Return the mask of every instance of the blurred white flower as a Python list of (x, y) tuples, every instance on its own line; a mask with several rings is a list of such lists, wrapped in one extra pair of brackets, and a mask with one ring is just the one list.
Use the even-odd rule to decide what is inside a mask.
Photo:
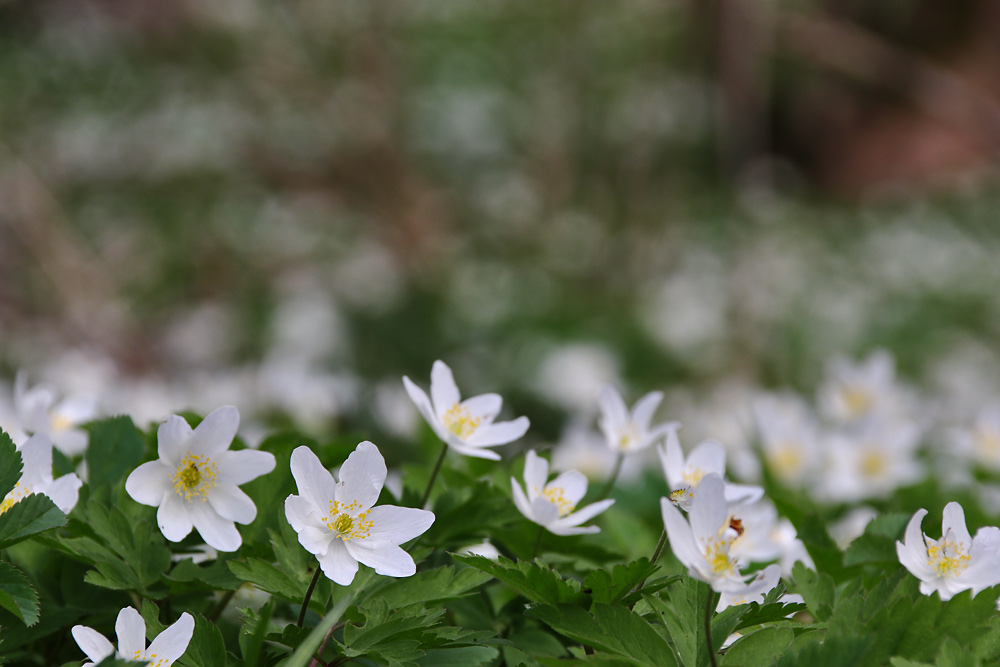
[[(562, 470), (577, 469), (591, 479), (604, 479), (615, 464), (617, 455), (608, 447), (605, 437), (578, 421), (571, 421), (565, 428), (558, 442), (552, 450), (551, 463), (553, 468)], [(633, 481), (639, 478), (648, 462), (650, 450), (645, 450), (624, 459), (618, 479), (624, 482)]]
[(882, 350), (873, 353), (863, 362), (858, 363), (841, 356), (835, 357), (828, 362), (825, 380), (819, 390), (818, 400), (821, 411), (829, 418), (838, 422), (855, 422), (873, 416), (897, 416), (905, 414), (909, 411), (911, 399), (907, 392), (896, 382), (894, 359), (889, 352)]
[(779, 517), (773, 503), (766, 499), (762, 499), (754, 503), (730, 507), (731, 516), (739, 522), (735, 524), (739, 535), (732, 543), (732, 552), (741, 564), (758, 563), (778, 560), (782, 575), (789, 575), (796, 561), (801, 561), (811, 569), (815, 569), (813, 562), (790, 521)]
[[(680, 446), (676, 427), (666, 429), (666, 443), (658, 447), (658, 452), (666, 480), (671, 491), (669, 500), (684, 509), (689, 509), (702, 480), (709, 475), (717, 475), (720, 479), (724, 479), (726, 463), (726, 450), (720, 443), (711, 440), (702, 442), (685, 458)], [(724, 494), (727, 501), (731, 504), (752, 503), (764, 496), (762, 487), (724, 482)]]
[(536, 383), (541, 396), (567, 410), (582, 414), (591, 414), (602, 387), (607, 384), (617, 382), (619, 378), (619, 361), (614, 352), (604, 345), (592, 343), (572, 343), (559, 346), (543, 357), (538, 366)]
[(28, 496), (37, 493), (47, 495), (63, 513), (68, 514), (76, 504), (82, 483), (76, 474), (72, 472), (53, 480), (52, 465), (52, 443), (46, 435), (40, 433), (31, 437), (18, 448), (22, 459), (22, 469), (21, 476), (13, 489), (0, 501), (0, 515), (5, 512), (18, 502)]
[(762, 395), (753, 402), (753, 412), (760, 444), (767, 469), (783, 483), (792, 488), (803, 488), (809, 486), (818, 474), (822, 461), (822, 452), (818, 428), (808, 407), (801, 399), (795, 396)]
[(627, 453), (645, 449), (672, 430), (679, 428), (679, 422), (670, 422), (651, 427), (652, 417), (663, 398), (662, 392), (654, 391), (643, 396), (630, 411), (616, 389), (610, 385), (606, 385), (602, 388), (599, 398), (601, 414), (599, 425), (605, 436), (608, 447), (616, 452)]
[(234, 522), (249, 524), (256, 518), (257, 510), (254, 503), (238, 486), (272, 471), (276, 463), (274, 454), (253, 450), (228, 451), (238, 429), (239, 413), (235, 407), (225, 406), (212, 411), (194, 430), (181, 416), (173, 415), (160, 424), (157, 435), (159, 459), (139, 465), (126, 479), (126, 490), (133, 499), (142, 504), (158, 507), (157, 522), (162, 533), (170, 541), (179, 542), (195, 528), (208, 545), (220, 551), (236, 551), (243, 542)]
[(956, 502), (950, 502), (944, 508), (942, 522), (942, 537), (938, 540), (931, 539), (921, 532), (921, 522), (928, 512), (924, 509), (918, 510), (907, 524), (903, 542), (897, 541), (896, 548), (900, 563), (921, 581), (920, 590), (925, 596), (937, 591), (942, 600), (948, 600), (959, 592), (971, 589), (973, 595), (984, 589), (1000, 584), (1000, 527), (985, 527), (978, 530), (974, 538), (970, 536), (966, 526), (963, 508)]
[(118, 616), (115, 627), (118, 640), (118, 650), (101, 634), (87, 626), (77, 625), (72, 628), (71, 633), (75, 641), (91, 662), (84, 663), (83, 667), (92, 667), (110, 656), (127, 661), (145, 661), (152, 667), (168, 667), (184, 654), (192, 637), (195, 624), (194, 618), (187, 612), (182, 613), (179, 619), (160, 633), (147, 648), (145, 643), (146, 635), (146, 627), (145, 622), (137, 610), (131, 607), (122, 608)]
[(500, 555), (498, 549), (487, 540), (482, 541), (484, 542), (463, 547), (458, 549), (457, 553), (462, 554), (467, 554), (478, 555), (493, 560), (497, 560)]
[(880, 418), (867, 421), (856, 430), (828, 435), (826, 447), (828, 457), (827, 470), (816, 492), (819, 497), (836, 502), (850, 502), (887, 496), (900, 487), (918, 481), (923, 474), (923, 468), (915, 456), (919, 442), (921, 430), (914, 424), (889, 418)]
[(831, 537), (841, 550), (845, 550), (855, 539), (863, 534), (868, 523), (879, 514), (873, 508), (866, 506), (852, 508), (843, 518), (831, 523), (828, 530)]
[(87, 448), (88, 434), (78, 426), (97, 416), (97, 402), (93, 397), (81, 396), (70, 396), (57, 403), (57, 396), (54, 390), (42, 384), (28, 389), (26, 373), (20, 371), (15, 378), (14, 404), (20, 420), (22, 430), (30, 435), (38, 433), (48, 436), (54, 446), (67, 456), (82, 454)]
[(960, 455), (964, 459), (974, 461), (992, 470), (1000, 470), (1000, 403), (994, 402), (981, 410), (970, 429), (957, 429), (952, 432), (952, 440), (955, 446), (950, 452)]
[(593, 503), (575, 512), (576, 506), (586, 493), (588, 482), (586, 476), (575, 470), (567, 470), (548, 483), (548, 462), (530, 449), (525, 460), (524, 473), (525, 489), (515, 479), (511, 478), (513, 496), (516, 506), (525, 517), (557, 535), (571, 535), (597, 533), (601, 529), (596, 526), (581, 527), (581, 524), (593, 518), (615, 503), (614, 499), (607, 499)]
[(338, 482), (308, 447), (302, 446), (292, 451), (291, 470), (300, 495), (289, 495), (285, 501), (285, 514), (303, 547), (316, 556), (325, 575), (338, 584), (346, 586), (353, 581), (360, 562), (374, 569), (377, 574), (396, 577), (408, 577), (416, 572), (414, 560), (399, 545), (424, 533), (434, 521), (434, 514), (426, 510), (388, 505), (373, 507), (383, 487), (387, 473), (385, 462), (377, 447), (372, 442), (361, 442), (340, 468)]
[(778, 565), (772, 564), (761, 570), (749, 581), (739, 587), (728, 590), (722, 592), (715, 612), (719, 612), (730, 606), (746, 604), (753, 602), (762, 603), (767, 593), (771, 591), (779, 582), (781, 575), (781, 570)]
[(522, 437), (529, 427), (529, 420), (524, 416), (511, 421), (494, 423), (502, 404), (501, 396), (493, 393), (476, 396), (462, 401), (450, 369), (443, 361), (435, 361), (431, 375), (431, 399), (407, 377), (403, 376), (403, 382), (409, 395), (425, 419), (441, 440), (461, 454), (481, 458), (499, 460), (500, 456), (487, 448), (509, 443)]

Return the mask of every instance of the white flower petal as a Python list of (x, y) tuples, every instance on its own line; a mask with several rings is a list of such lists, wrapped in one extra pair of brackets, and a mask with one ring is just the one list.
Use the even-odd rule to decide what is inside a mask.
[(926, 547), (920, 527), (923, 519), (927, 514), (927, 510), (919, 509), (911, 518), (907, 525), (904, 535), (904, 542), (896, 542), (897, 554), (901, 564), (915, 576), (924, 581), (936, 578), (936, 573), (928, 563), (928, 556)]
[(537, 455), (534, 450), (529, 450), (526, 456), (523, 473), (523, 477), (525, 481), (527, 494), (528, 499), (532, 501), (541, 493), (545, 486), (548, 475), (548, 461), (544, 458)]
[(37, 434), (30, 437), (28, 441), (23, 444), (19, 450), (23, 464), (21, 476), (19, 482), (33, 492), (39, 487), (46, 486), (52, 481), (52, 445), (50, 440), (46, 435)]
[(575, 506), (583, 497), (586, 493), (588, 482), (587, 477), (582, 473), (576, 470), (567, 470), (559, 475), (553, 480), (546, 485), (546, 488), (561, 488), (566, 501)]
[(681, 514), (667, 498), (661, 498), (661, 511), (670, 547), (679, 561), (690, 569), (704, 560), (702, 555), (697, 546), (690, 526)]
[(321, 568), (326, 576), (339, 585), (346, 586), (351, 584), (358, 569), (358, 561), (348, 551), (344, 542), (338, 539), (334, 539), (326, 553), (318, 558)]
[(118, 640), (118, 653), (128, 659), (141, 654), (145, 649), (145, 622), (137, 610), (132, 607), (125, 607), (118, 614), (115, 627)]
[(166, 494), (173, 491), (168, 469), (160, 459), (144, 463), (135, 469), (127, 478), (125, 487), (128, 494), (138, 503), (155, 507), (159, 506), (164, 500)]
[(440, 420), (437, 416), (431, 403), (425, 392), (421, 389), (407, 377), (404, 375), (403, 380), (404, 386), (409, 396), (414, 403), (425, 420), (432, 428), (437, 436), (444, 441), (448, 441), (448, 433), (443, 427)]
[(158, 457), (172, 467), (178, 467), (187, 449), (188, 442), (192, 436), (193, 432), (189, 424), (181, 417), (177, 415), (171, 415), (162, 422), (157, 430)]
[(328, 511), (330, 503), (335, 498), (336, 490), (336, 484), (331, 473), (325, 469), (315, 453), (306, 446), (299, 446), (292, 452), (290, 463), (290, 467), (300, 495), (322, 511)]
[(155, 655), (157, 659), (163, 659), (169, 664), (180, 658), (187, 649), (193, 634), (195, 623), (193, 616), (185, 611), (177, 621), (162, 631), (151, 643), (146, 653), (150, 658)]
[(636, 404), (632, 413), (632, 419), (638, 428), (643, 432), (649, 431), (650, 425), (653, 415), (658, 407), (663, 398), (663, 393), (658, 391), (653, 391), (642, 397)]
[(337, 543), (341, 541), (325, 526), (321, 528), (314, 525), (306, 525), (302, 530), (298, 531), (298, 539), (301, 545), (308, 551), (318, 557), (326, 555)]
[(570, 514), (555, 521), (549, 528), (553, 530), (557, 527), (563, 527), (578, 526), (603, 512), (615, 503), (615, 499), (606, 499), (588, 505)]
[(724, 482), (718, 475), (712, 474), (702, 479), (695, 493), (689, 514), (692, 533), (697, 541), (704, 539), (713, 539), (719, 537), (719, 530), (727, 523), (729, 516), (728, 504), (724, 496)]
[(668, 431), (666, 442), (657, 449), (665, 477), (671, 490), (679, 488), (684, 485), (683, 475), (685, 464), (676, 429)]
[(687, 470), (694, 470), (699, 469), (705, 474), (716, 474), (723, 478), (725, 472), (726, 452), (723, 445), (713, 440), (706, 440), (697, 446), (690, 454), (687, 459)]
[(64, 475), (52, 482), (44, 492), (64, 514), (69, 514), (76, 504), (79, 496), (79, 491), (82, 486), (82, 482), (74, 472)]
[(968, 531), (965, 520), (964, 511), (960, 504), (956, 502), (949, 502), (945, 507), (943, 511), (942, 524), (942, 535), (947, 535), (950, 531), (952, 539), (968, 548), (972, 547), (972, 539)]
[(454, 439), (447, 439), (448, 446), (463, 455), (492, 460), (501, 460), (501, 456), (493, 451), (477, 446), (469, 446)]
[(754, 503), (764, 497), (764, 490), (761, 486), (739, 484), (726, 482), (724, 488), (724, 495), (727, 502), (731, 505), (738, 505)]
[(54, 446), (66, 456), (71, 457), (81, 454), (86, 451), (89, 443), (89, 435), (84, 429), (71, 428), (58, 431), (49, 432)]
[(363, 510), (371, 507), (377, 500), (385, 481), (387, 470), (384, 459), (375, 445), (367, 440), (360, 443), (343, 464), (339, 473), (340, 481), (336, 489), (336, 500), (348, 504), (356, 500)]
[(502, 399), (497, 393), (488, 393), (466, 399), (460, 405), (467, 409), (472, 418), (480, 418), (484, 425), (491, 423), (499, 413), (502, 406)]
[(520, 485), (513, 476), (511, 477), (512, 493), (515, 504), (520, 512), (528, 519), (534, 521), (531, 503)]
[(443, 418), (444, 414), (456, 404), (460, 402), (460, 395), (451, 370), (444, 362), (438, 360), (432, 365), (431, 380), (431, 399), (435, 414), (440, 422)]
[(177, 542), (185, 538), (192, 531), (193, 523), (188, 511), (188, 504), (175, 493), (165, 494), (157, 512), (157, 522), (162, 533), (167, 540)]
[(398, 545), (408, 541), (424, 533), (433, 523), (435, 519), (433, 512), (420, 509), (394, 506), (390, 505), (382, 505), (371, 509), (367, 518), (373, 522), (369, 537), (364, 540), (383, 541)]
[(584, 534), (595, 534), (600, 532), (600, 528), (597, 526), (588, 526), (584, 527), (560, 525), (560, 524), (553, 523), (546, 526), (546, 529), (554, 534), (562, 536), (568, 536)]
[(216, 513), (222, 518), (242, 524), (249, 524), (256, 518), (257, 512), (255, 505), (251, 498), (236, 486), (231, 484), (221, 483), (212, 489), (208, 496), (208, 502)]
[(104, 659), (114, 654), (115, 650), (111, 642), (101, 634), (89, 627), (81, 625), (77, 625), (72, 628), (71, 633), (74, 639), (80, 648), (89, 659), (94, 663), (99, 663)]
[(386, 542), (382, 543), (376, 542), (351, 540), (344, 543), (351, 556), (360, 562), (374, 569), (377, 574), (396, 577), (407, 577), (413, 575), (416, 571), (416, 566), (411, 556), (399, 546)]
[(187, 446), (188, 450), (193, 453), (213, 457), (228, 449), (237, 432), (239, 424), (239, 413), (236, 407), (230, 406), (223, 406), (208, 414), (194, 430)]
[(559, 517), (558, 507), (552, 502), (543, 496), (539, 496), (532, 501), (531, 508), (531, 515), (536, 523), (547, 526), (556, 521)]
[(599, 408), (602, 414), (602, 426), (606, 427), (609, 431), (613, 431), (624, 425), (629, 419), (628, 409), (622, 397), (614, 387), (610, 385), (604, 385), (601, 390), (598, 399)]
[(274, 470), (276, 463), (274, 455), (269, 452), (247, 449), (246, 450), (228, 451), (221, 452), (214, 458), (219, 470), (218, 482), (236, 485), (242, 485)]
[(233, 521), (222, 517), (214, 510), (208, 502), (194, 501), (189, 504), (189, 514), (192, 522), (206, 544), (220, 551), (230, 552), (238, 550), (242, 543), (242, 539)]
[(294, 495), (289, 495), (285, 501), (285, 514), (289, 524), (296, 532), (300, 532), (305, 527), (309, 525), (314, 525), (318, 520), (318, 516), (314, 514), (317, 510), (314, 504), (302, 496)]
[(482, 447), (507, 444), (521, 438), (529, 428), (530, 423), (527, 417), (523, 416), (508, 422), (501, 422), (483, 425), (476, 429), (466, 441), (467, 444)]

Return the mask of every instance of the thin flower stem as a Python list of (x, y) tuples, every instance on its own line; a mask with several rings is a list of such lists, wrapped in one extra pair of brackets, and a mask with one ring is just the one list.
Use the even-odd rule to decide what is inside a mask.
[(539, 552), (544, 529), (544, 527), (540, 525), (535, 543), (532, 559), (533, 560), (538, 557)]
[(716, 604), (716, 593), (711, 590), (707, 596), (704, 623), (704, 628), (710, 664), (711, 667), (717, 667), (716, 657), (711, 634), (711, 620), (713, 611)]
[(217, 604), (207, 618), (211, 622), (216, 622), (237, 591), (237, 589), (229, 590), (222, 596)]
[(603, 500), (608, 497), (614, 486), (621, 469), (624, 458), (624, 453), (620, 452), (617, 455), (612, 471), (605, 485), (596, 499), (596, 501)]
[[(650, 563), (651, 566), (656, 565), (664, 550), (667, 540), (666, 530), (664, 529), (655, 547), (654, 552), (651, 558)], [(645, 584), (648, 578), (648, 577), (641, 580), (632, 590), (633, 593), (640, 590)], [(635, 603), (631, 606), (634, 607)]]
[(427, 505), (434, 483), (448, 451), (448, 447), (447, 443), (443, 443), (443, 447), (441, 453), (438, 458), (425, 491), (419, 507), (422, 509)]
[(309, 602), (315, 587), (322, 573), (322, 568), (317, 564), (315, 573), (307, 589), (297, 622), (297, 627), (301, 628), (303, 625)]

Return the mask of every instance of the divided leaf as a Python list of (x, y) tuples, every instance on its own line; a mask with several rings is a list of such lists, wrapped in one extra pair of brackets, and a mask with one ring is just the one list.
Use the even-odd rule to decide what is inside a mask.
[(0, 607), (5, 608), (16, 616), (27, 626), (32, 626), (39, 620), (39, 602), (37, 594), (30, 584), (28, 578), (18, 569), (8, 562), (0, 561)]

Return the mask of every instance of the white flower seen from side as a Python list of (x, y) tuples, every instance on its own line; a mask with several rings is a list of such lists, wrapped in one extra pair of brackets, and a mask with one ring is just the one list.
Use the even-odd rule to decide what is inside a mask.
[(753, 602), (762, 603), (767, 593), (771, 591), (779, 582), (781, 575), (781, 568), (775, 563), (757, 572), (751, 580), (739, 587), (721, 593), (716, 609), (719, 612), (730, 606), (746, 604)]
[(384, 484), (387, 473), (385, 462), (377, 447), (366, 440), (360, 444), (341, 466), (338, 482), (308, 447), (302, 446), (292, 451), (291, 470), (300, 495), (289, 495), (285, 501), (285, 513), (302, 546), (317, 557), (325, 575), (338, 584), (346, 586), (352, 583), (360, 562), (374, 569), (377, 574), (396, 577), (408, 577), (416, 572), (414, 560), (399, 545), (424, 533), (434, 523), (434, 514), (426, 510), (388, 505), (374, 507)]
[(959, 592), (971, 589), (973, 596), (985, 588), (1000, 584), (1000, 527), (986, 527), (979, 529), (974, 537), (970, 536), (966, 526), (963, 508), (956, 502), (950, 502), (944, 508), (942, 520), (942, 538), (935, 540), (922, 533), (921, 524), (928, 511), (921, 509), (917, 511), (907, 525), (903, 542), (896, 542), (897, 554), (902, 565), (921, 581), (920, 590), (925, 596), (937, 591), (942, 600), (948, 600)]
[(462, 401), (451, 370), (443, 361), (435, 361), (431, 375), (430, 397), (407, 377), (402, 378), (407, 392), (425, 419), (440, 439), (453, 449), (464, 455), (495, 460), (499, 460), (500, 456), (488, 448), (510, 443), (522, 437), (529, 427), (529, 420), (523, 416), (508, 422), (493, 422), (501, 410), (502, 398), (494, 393), (482, 394)]
[(147, 662), (152, 667), (169, 667), (184, 654), (192, 637), (195, 624), (194, 619), (188, 612), (183, 613), (177, 621), (162, 631), (147, 648), (145, 642), (145, 622), (137, 610), (131, 607), (126, 607), (121, 610), (117, 618), (115, 627), (118, 640), (118, 647), (117, 651), (108, 639), (90, 627), (79, 625), (74, 626), (71, 632), (75, 641), (91, 662), (84, 663), (83, 667), (92, 667), (110, 656), (126, 661)]
[[(676, 428), (669, 428), (667, 432), (666, 443), (657, 448), (665, 477), (671, 491), (669, 499), (683, 509), (689, 509), (702, 479), (709, 475), (717, 475), (720, 479), (724, 478), (726, 463), (726, 450), (720, 443), (708, 439), (699, 445), (685, 458), (681, 449)], [(751, 503), (763, 497), (763, 487), (724, 482), (724, 494), (728, 503), (733, 504)]]
[(663, 397), (662, 392), (651, 392), (640, 398), (630, 412), (622, 397), (614, 387), (607, 385), (600, 391), (599, 402), (601, 414), (599, 425), (609, 447), (615, 452), (627, 453), (645, 449), (657, 440), (665, 436), (667, 432), (680, 426), (676, 421), (651, 427), (652, 418)]
[(807, 488), (817, 476), (822, 464), (822, 449), (818, 425), (808, 406), (799, 397), (783, 395), (763, 395), (756, 398), (753, 403), (754, 424), (767, 468), (775, 476), (790, 488)]
[(230, 451), (229, 447), (239, 427), (239, 413), (235, 407), (225, 406), (212, 411), (194, 430), (181, 416), (173, 415), (160, 424), (157, 435), (159, 458), (141, 465), (128, 476), (125, 489), (133, 499), (142, 504), (158, 507), (157, 522), (162, 533), (168, 540), (176, 542), (185, 538), (193, 528), (197, 530), (206, 544), (219, 551), (236, 551), (243, 541), (234, 523), (249, 524), (256, 518), (257, 510), (253, 500), (237, 487), (274, 470), (275, 458), (271, 453), (253, 450)]
[(524, 469), (525, 489), (515, 479), (511, 478), (513, 497), (517, 507), (525, 517), (557, 535), (571, 535), (597, 533), (601, 529), (597, 526), (580, 526), (602, 512), (615, 503), (613, 499), (605, 499), (576, 510), (576, 506), (586, 493), (588, 481), (585, 475), (575, 470), (567, 470), (548, 483), (548, 462), (532, 450), (527, 453)]
[(845, 357), (839, 356), (832, 359), (827, 365), (825, 382), (819, 387), (818, 403), (824, 415), (834, 421), (844, 423), (856, 422), (872, 416), (901, 416), (909, 411), (911, 396), (896, 382), (894, 357), (888, 352), (880, 349), (861, 362), (856, 363)]
[(23, 463), (21, 476), (15, 486), (0, 502), (0, 515), (28, 496), (37, 493), (47, 495), (63, 513), (68, 514), (76, 504), (82, 483), (76, 474), (72, 472), (53, 480), (52, 465), (52, 444), (48, 437), (42, 434), (36, 434), (18, 448)]
[(72, 396), (57, 402), (57, 395), (53, 389), (44, 385), (39, 385), (29, 388), (26, 374), (20, 371), (15, 379), (14, 404), (20, 421), (21, 429), (28, 434), (40, 434), (48, 436), (55, 447), (68, 457), (84, 453), (88, 444), (88, 433), (78, 426), (97, 416), (96, 402), (93, 398), (82, 396)]

